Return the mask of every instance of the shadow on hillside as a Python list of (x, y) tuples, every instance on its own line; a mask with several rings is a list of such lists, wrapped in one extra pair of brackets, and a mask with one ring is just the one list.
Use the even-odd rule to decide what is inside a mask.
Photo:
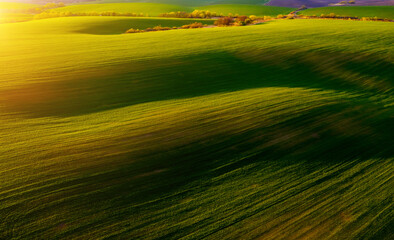
[(7, 111), (24, 113), (33, 117), (56, 116), (71, 116), (108, 110), (146, 102), (199, 96), (221, 92), (228, 92), (246, 89), (268, 87), (295, 87), (325, 89), (353, 92), (368, 92), (373, 94), (392, 91), (394, 75), (391, 71), (394, 67), (392, 63), (383, 59), (377, 59), (372, 56), (364, 56), (332, 52), (307, 52), (300, 50), (279, 51), (273, 50), (246, 50), (233, 53), (225, 52), (217, 52), (198, 55), (192, 55), (182, 58), (144, 61), (104, 67), (80, 73), (62, 76), (55, 76), (56, 81), (27, 85), (20, 88), (1, 92), (0, 98)]
[[(271, 181), (282, 179), (284, 184), (290, 184), (293, 180), (287, 178), (285, 173), (278, 171), (296, 163), (305, 166), (298, 168), (297, 176), (302, 177), (311, 174), (325, 166), (338, 164), (344, 166), (330, 175), (308, 184), (310, 188), (317, 186), (323, 188), (326, 183), (363, 161), (374, 158), (386, 159), (394, 157), (393, 140), (391, 134), (394, 130), (392, 111), (362, 100), (351, 100), (313, 109), (268, 128), (263, 122), (254, 127), (238, 133), (194, 138), (183, 129), (175, 140), (177, 144), (167, 148), (161, 143), (170, 141), (166, 132), (156, 131), (149, 137), (157, 142), (147, 147), (146, 151), (138, 154), (123, 153), (107, 157), (111, 164), (105, 165), (101, 172), (97, 169), (86, 169), (81, 172), (80, 176), (69, 181), (49, 184), (47, 188), (42, 188), (26, 193), (35, 196), (42, 193), (60, 192), (49, 200), (63, 199), (58, 203), (46, 205), (45, 209), (30, 209), (23, 219), (29, 223), (38, 218), (45, 219), (64, 208), (65, 214), (57, 219), (57, 224), (69, 221), (68, 214), (82, 222), (78, 231), (86, 231), (90, 229), (94, 220), (94, 226), (101, 223), (127, 221), (127, 228), (131, 231), (171, 218), (180, 216), (165, 216), (164, 220), (158, 217), (163, 210), (171, 212), (171, 207), (183, 201), (187, 202), (189, 197), (203, 192), (213, 186), (222, 184), (239, 175), (246, 177), (262, 170), (269, 169), (268, 173), (279, 172), (269, 177)], [(147, 222), (132, 221), (131, 218), (142, 218), (145, 214), (153, 214)], [(340, 201), (342, 193), (334, 190), (326, 190)], [(279, 202), (272, 205), (265, 205), (264, 210), (274, 208)], [(383, 209), (387, 206), (387, 202), (380, 202), (379, 208)], [(205, 206), (196, 205), (198, 215)], [(244, 189), (232, 189), (234, 196)], [(220, 126), (221, 118), (211, 123)], [(211, 217), (220, 222), (220, 215)], [(113, 163), (115, 157), (121, 166)], [(364, 172), (360, 170), (351, 179)], [(219, 194), (212, 201), (220, 200)], [(69, 234), (76, 230), (72, 229), (64, 234)], [(36, 204), (42, 205), (39, 197)], [(383, 229), (378, 227), (373, 233)], [(209, 212), (216, 209), (204, 209)], [(319, 200), (313, 199), (314, 204)], [(281, 185), (274, 188), (281, 189)], [(319, 219), (320, 214), (314, 218)]]

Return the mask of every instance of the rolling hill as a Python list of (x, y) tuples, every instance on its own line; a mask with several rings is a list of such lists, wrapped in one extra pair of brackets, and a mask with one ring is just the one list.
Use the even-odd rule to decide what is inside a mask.
[(223, 4), (247, 4), (262, 5), (270, 1), (268, 0), (97, 0), (92, 2), (97, 3), (104, 3), (125, 2), (141, 2), (169, 4), (187, 6), (195, 7), (200, 6), (210, 5)]
[(327, 14), (334, 13), (339, 16), (362, 17), (377, 17), (381, 19), (394, 19), (394, 6), (361, 6), (359, 7), (356, 6), (352, 7), (327, 7), (307, 9), (299, 12), (301, 14), (308, 16), (314, 15), (319, 16), (322, 14), (329, 15)]
[[(342, 1), (338, 0), (271, 0), (265, 5), (276, 6), (289, 7), (293, 7), (297, 8), (303, 5), (304, 5), (309, 8), (318, 7), (323, 7), (327, 6), (331, 4), (336, 4)], [(356, 0), (354, 5), (353, 3), (349, 5), (362, 6), (383, 6), (394, 5), (394, 0)]]
[(175, 12), (180, 11), (191, 12), (196, 9), (203, 10), (208, 10), (212, 12), (227, 14), (229, 13), (245, 15), (270, 16), (275, 16), (279, 14), (286, 14), (292, 11), (292, 8), (265, 6), (261, 6), (241, 4), (227, 4), (204, 6), (195, 8), (193, 7), (187, 7), (178, 5), (174, 5), (151, 3), (107, 3), (105, 4), (95, 4), (73, 5), (65, 7), (53, 9), (52, 11), (59, 12), (70, 12), (74, 13), (87, 12), (104, 12), (108, 11), (121, 12), (129, 12), (149, 14), (151, 16), (157, 16), (162, 13)]
[(226, 15), (229, 13), (243, 15), (269, 16), (276, 16), (279, 14), (287, 14), (296, 9), (291, 8), (281, 7), (264, 6), (261, 6), (241, 4), (222, 4), (218, 5), (214, 5), (198, 7), (197, 9), (204, 10), (208, 10), (212, 12), (215, 12), (219, 14), (222, 13)]
[(52, 11), (59, 12), (70, 12), (74, 13), (89, 12), (107, 12), (109, 11), (125, 13), (124, 12), (149, 14), (151, 16), (157, 16), (162, 13), (170, 12), (183, 11), (189, 12), (192, 11), (192, 8), (176, 5), (163, 4), (153, 3), (109, 3), (105, 4), (93, 4), (73, 5), (60, 8), (53, 9)]
[(393, 57), (394, 53), (392, 23), (324, 20), (281, 20), (245, 27), (212, 28), (131, 34), (104, 33), (100, 35), (90, 32), (119, 24), (118, 29), (146, 25), (148, 19), (109, 17), (69, 17), (0, 25), (0, 65), (8, 67), (0, 72), (0, 209), (0, 239), (45, 239), (68, 238), (93, 239), (111, 238), (120, 239), (337, 239), (344, 236), (355, 239), (390, 239), (394, 208), (392, 187), (394, 170), (393, 131)]

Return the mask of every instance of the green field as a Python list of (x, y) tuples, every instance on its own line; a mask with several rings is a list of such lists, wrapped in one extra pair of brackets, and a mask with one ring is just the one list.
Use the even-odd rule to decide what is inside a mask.
[(40, 28), (43, 31), (55, 32), (64, 34), (69, 33), (95, 34), (99, 35), (118, 34), (126, 33), (124, 32), (130, 28), (141, 29), (151, 28), (156, 26), (169, 27), (180, 27), (184, 25), (196, 22), (200, 22), (204, 24), (210, 25), (214, 24), (214, 20), (206, 19), (182, 19), (160, 18), (132, 17), (134, 18), (126, 17), (100, 17), (95, 16), (91, 17), (81, 17), (63, 18), (59, 18), (56, 20), (40, 20), (35, 24), (33, 24), (33, 30), (26, 30), (29, 34), (33, 34), (36, 28)]
[(189, 6), (193, 7), (206, 5), (219, 4), (249, 4), (262, 5), (270, 1), (268, 0), (96, 0), (98, 1), (88, 2), (85, 3), (103, 3), (124, 2), (133, 2), (156, 3), (171, 4), (176, 5)]
[(221, 13), (227, 15), (228, 13), (244, 15), (269, 16), (275, 16), (279, 14), (287, 14), (293, 10), (292, 8), (288, 8), (267, 6), (250, 5), (240, 4), (227, 4), (203, 6), (194, 8), (192, 7), (187, 7), (179, 5), (173, 5), (153, 3), (106, 3), (104, 4), (94, 4), (72, 5), (61, 8), (57, 8), (51, 11), (62, 12), (70, 12), (74, 13), (89, 12), (104, 12), (108, 11), (121, 12), (129, 12), (149, 14), (151, 16), (157, 16), (162, 13), (175, 12), (180, 11), (191, 12), (195, 9), (204, 10), (208, 10), (212, 12)]
[(278, 20), (254, 26), (181, 30), (135, 34), (118, 34), (114, 31), (100, 32), (105, 28), (119, 24), (123, 26), (146, 23), (148, 19), (105, 17), (69, 17), (0, 25), (0, 66), (6, 66), (0, 73), (0, 239), (104, 239), (343, 239), (391, 239), (393, 216), (394, 153), (393, 144), (394, 118), (393, 79), (394, 33), (392, 23), (320, 20)]
[(254, 5), (236, 4), (222, 4), (218, 5), (214, 5), (199, 7), (196, 9), (204, 10), (208, 10), (212, 12), (215, 12), (219, 14), (222, 13), (226, 15), (229, 13), (243, 15), (269, 16), (276, 16), (279, 14), (287, 14), (294, 10), (296, 10), (295, 9), (283, 7), (263, 6)]
[(335, 13), (336, 15), (350, 17), (360, 17), (358, 18), (366, 17), (377, 17), (381, 19), (394, 19), (394, 6), (346, 6), (342, 7), (328, 7), (314, 8), (303, 10), (298, 13), (308, 16), (312, 16), (314, 15), (319, 16), (323, 14), (327, 15), (331, 13)]
[(106, 12), (110, 11), (122, 13), (141, 13), (148, 14), (151, 16), (157, 16), (162, 13), (181, 11), (189, 12), (193, 10), (191, 8), (177, 5), (162, 4), (154, 3), (109, 3), (107, 4), (93, 4), (73, 5), (60, 8), (53, 9), (52, 11), (59, 12), (70, 12), (74, 13), (91, 12)]

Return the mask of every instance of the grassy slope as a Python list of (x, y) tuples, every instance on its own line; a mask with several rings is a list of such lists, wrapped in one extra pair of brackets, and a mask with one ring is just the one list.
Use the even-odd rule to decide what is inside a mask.
[(287, 14), (294, 10), (295, 9), (283, 7), (261, 6), (252, 5), (238, 4), (221, 4), (219, 5), (214, 5), (199, 7), (196, 9), (206, 10), (210, 10), (211, 12), (222, 13), (225, 15), (229, 14), (228, 13), (244, 15), (268, 16), (275, 16), (279, 14)]
[(299, 13), (305, 15), (310, 16), (314, 15), (319, 16), (322, 14), (327, 14), (334, 13), (341, 16), (347, 16), (368, 17), (374, 17), (383, 18), (394, 19), (394, 6), (350, 6), (348, 7), (329, 7), (313, 8), (302, 11)]
[(107, 4), (92, 4), (76, 5), (68, 6), (61, 8), (57, 8), (52, 11), (61, 12), (68, 12), (66, 11), (75, 12), (104, 12), (109, 11), (120, 12), (141, 13), (148, 14), (151, 16), (157, 16), (162, 13), (177, 11), (185, 11), (189, 12), (193, 9), (187, 7), (176, 5), (163, 4), (153, 3), (109, 3)]
[(388, 239), (393, 217), (392, 191), (394, 167), (392, 146), (393, 106), (392, 95), (393, 83), (393, 34), (391, 23), (340, 21), (336, 22), (319, 20), (279, 21), (251, 27), (201, 29), (138, 34), (101, 36), (76, 33), (77, 20), (88, 26), (87, 18), (64, 18), (0, 25), (0, 65), (8, 67), (0, 73), (0, 183), (0, 238), (36, 238), (72, 237), (84, 239), (101, 237), (187, 239), (252, 238), (275, 239), (307, 238), (322, 239), (346, 237)]
[[(74, 33), (95, 34), (99, 35), (116, 34), (120, 34), (125, 33), (125, 31), (131, 28), (140, 29), (145, 29), (149, 27), (161, 26), (166, 27), (179, 27), (183, 25), (198, 22), (209, 25), (213, 24), (215, 20), (205, 19), (200, 19), (158, 18), (148, 17), (150, 18), (140, 17), (95, 17), (85, 18), (77, 17), (70, 19), (60, 18), (56, 21), (56, 25), (49, 24), (44, 26), (43, 29), (60, 33)], [(47, 22), (47, 20), (39, 20), (42, 21)], [(63, 26), (67, 24), (67, 28)], [(61, 24), (61, 28), (57, 26)]]

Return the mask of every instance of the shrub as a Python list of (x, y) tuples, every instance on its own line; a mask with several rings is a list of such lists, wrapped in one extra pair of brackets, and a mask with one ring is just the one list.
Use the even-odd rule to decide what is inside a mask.
[(347, 2), (349, 3), (347, 4), (355, 4), (355, 0), (351, 0)]
[(236, 21), (245, 22), (245, 20), (249, 17), (245, 16), (238, 16), (236, 19)]
[(146, 31), (144, 30), (142, 30), (130, 28), (130, 29), (127, 30), (126, 33), (141, 33)]
[(187, 25), (183, 25), (182, 28), (185, 29), (199, 28), (203, 28), (204, 26), (203, 24), (199, 22), (194, 22), (196, 23), (192, 23)]
[(156, 26), (152, 28), (148, 28), (144, 30), (147, 32), (154, 31), (163, 31), (170, 30), (173, 28), (169, 27)]
[(280, 14), (276, 16), (278, 17), (276, 18), (284, 18), (284, 15)]
[(229, 26), (233, 24), (234, 20), (232, 17), (224, 17), (217, 19), (214, 24), (217, 26)]
[(216, 17), (218, 16), (216, 12), (211, 12), (208, 10), (195, 10), (191, 13), (189, 13), (180, 11), (176, 12), (164, 13), (160, 14), (159, 17), (163, 17), (180, 18), (207, 18)]
[(238, 16), (236, 19), (235, 24), (233, 25), (241, 26), (248, 25), (246, 24), (250, 24), (254, 21), (253, 20), (246, 16)]

